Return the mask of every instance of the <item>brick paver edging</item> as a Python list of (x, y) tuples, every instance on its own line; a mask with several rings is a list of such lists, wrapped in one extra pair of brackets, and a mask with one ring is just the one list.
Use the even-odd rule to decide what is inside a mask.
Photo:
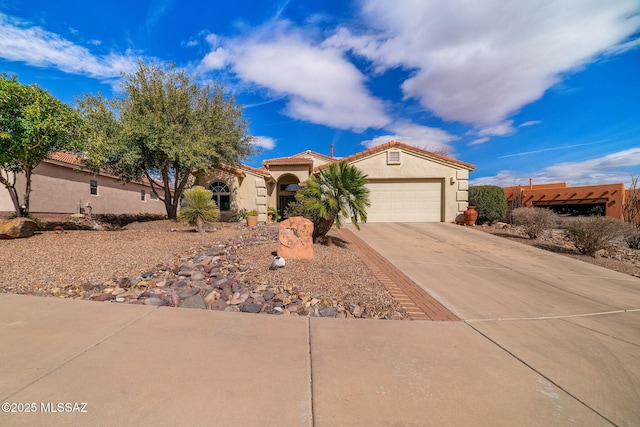
[(348, 242), (352, 248), (374, 275), (387, 289), (409, 315), (412, 320), (455, 321), (459, 321), (457, 317), (386, 259), (349, 230), (341, 229), (336, 231), (339, 237)]

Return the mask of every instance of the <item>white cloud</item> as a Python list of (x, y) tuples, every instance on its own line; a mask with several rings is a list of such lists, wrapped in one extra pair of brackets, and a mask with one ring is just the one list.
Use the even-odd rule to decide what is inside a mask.
[(510, 120), (491, 126), (481, 128), (477, 133), (480, 136), (503, 136), (512, 135), (516, 131), (513, 127), (513, 120)]
[(537, 125), (543, 123), (539, 120), (533, 120), (531, 121), (527, 121), (523, 123), (518, 126), (519, 128), (532, 126)]
[(275, 141), (273, 138), (265, 136), (256, 136), (254, 142), (253, 140), (253, 145), (267, 150), (271, 150), (275, 148)]
[(476, 139), (475, 139), (471, 141), (468, 145), (479, 145), (489, 141), (491, 139), (488, 137), (484, 137)]
[(232, 71), (241, 79), (268, 89), (277, 96), (288, 96), (285, 113), (293, 118), (342, 129), (362, 130), (368, 128), (380, 128), (390, 122), (382, 101), (370, 95), (365, 85), (366, 77), (350, 62), (345, 58), (343, 51), (329, 46), (321, 46), (285, 21), (267, 23), (247, 37), (227, 40), (213, 39), (212, 50), (198, 66), (201, 71), (213, 70), (229, 64)]
[[(604, 53), (611, 53), (640, 27), (637, 2), (633, 0), (561, 0), (514, 2), (491, 0), (476, 2), (463, 1), (409, 0), (395, 3), (384, 0), (363, 0), (362, 12), (366, 22), (375, 30), (360, 36), (352, 36), (346, 29), (339, 30), (331, 41), (334, 46), (348, 47), (370, 59), (378, 69), (401, 67), (415, 72), (401, 85), (406, 97), (415, 98), (444, 120), (471, 123), (481, 127), (501, 122), (524, 106), (542, 97), (545, 91), (561, 80), (562, 74), (574, 70)], [(635, 45), (637, 40), (624, 44), (625, 49)]]
[[(133, 72), (137, 65), (137, 57), (129, 53), (122, 55), (113, 53), (102, 56), (95, 56), (87, 49), (46, 30), (12, 18), (0, 13), (0, 57), (12, 61), (21, 61), (33, 66), (46, 67), (55, 67), (67, 73), (87, 75), (96, 78), (111, 78), (118, 77), (121, 72)], [(91, 41), (90, 44), (96, 45), (96, 41)]]
[(391, 124), (386, 128), (393, 133), (378, 136), (371, 140), (362, 141), (361, 145), (370, 148), (386, 143), (393, 140), (398, 141), (421, 148), (431, 151), (442, 151), (449, 152), (451, 148), (448, 143), (458, 138), (441, 129), (424, 126), (413, 123), (401, 121)]
[(536, 183), (566, 182), (570, 185), (591, 185), (609, 183), (625, 183), (626, 187), (630, 184), (632, 173), (631, 168), (640, 166), (640, 148), (634, 148), (605, 155), (601, 157), (579, 162), (565, 162), (552, 165), (532, 174), (522, 174), (515, 171), (500, 171), (496, 176), (473, 179), (471, 185), (487, 185), (510, 186), (518, 183), (523, 184), (528, 182), (530, 177)]

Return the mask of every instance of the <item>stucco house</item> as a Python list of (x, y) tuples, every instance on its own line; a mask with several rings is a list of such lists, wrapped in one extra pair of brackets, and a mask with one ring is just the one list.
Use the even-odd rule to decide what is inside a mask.
[[(230, 221), (235, 210), (257, 210), (259, 222), (266, 223), (268, 207), (275, 208), (281, 215), (289, 202), (293, 201), (296, 190), (314, 174), (333, 163), (346, 160), (366, 174), (370, 194), (371, 206), (368, 210), (368, 222), (449, 222), (458, 220), (467, 207), (468, 175), (476, 166), (396, 141), (392, 141), (341, 159), (310, 151), (305, 151), (288, 157), (263, 160), (262, 167), (256, 168), (245, 165), (234, 167), (224, 165), (207, 174), (197, 174), (193, 185), (200, 185), (211, 190), (216, 204), (220, 207), (222, 221)], [(83, 168), (78, 157), (69, 153), (54, 153), (50, 159), (44, 161), (34, 170), (30, 212), (35, 215), (77, 213), (89, 203), (92, 213), (143, 213), (166, 214), (164, 204), (155, 197), (148, 183), (124, 183), (116, 177), (102, 173), (95, 175)], [(13, 213), (13, 206), (7, 191), (0, 188), (0, 213)], [(18, 177), (18, 188), (24, 188), (24, 178)]]
[(559, 213), (564, 214), (589, 215), (594, 213), (618, 219), (624, 219), (623, 208), (630, 195), (630, 191), (625, 189), (623, 183), (613, 184), (604, 184), (584, 186), (569, 186), (566, 182), (539, 184), (534, 184), (531, 179), (528, 185), (503, 187), (508, 204), (508, 212), (512, 209), (518, 207), (542, 207), (549, 208)]
[[(90, 209), (92, 214), (125, 214), (139, 213), (166, 214), (165, 205), (153, 193), (149, 184), (144, 182), (135, 182), (125, 183), (117, 177), (104, 173), (95, 174), (86, 169), (77, 155), (66, 152), (53, 152), (49, 159), (42, 161), (32, 172), (32, 191), (30, 197), (30, 213), (36, 216), (54, 216), (85, 212)], [(5, 216), (14, 212), (14, 207), (8, 191), (0, 185), (0, 215)], [(18, 174), (16, 185), (22, 200), (22, 192), (25, 187), (25, 174)]]
[(392, 141), (344, 158), (338, 159), (311, 151), (305, 151), (288, 157), (263, 160), (263, 166), (259, 169), (246, 166), (235, 168), (224, 167), (210, 174), (197, 176), (195, 184), (212, 190), (216, 201), (221, 209), (221, 219), (228, 219), (234, 209), (257, 210), (259, 222), (266, 222), (268, 207), (273, 207), (281, 214), (290, 201), (294, 200), (295, 191), (313, 174), (321, 171), (332, 163), (345, 160), (367, 174), (367, 184), (370, 190), (371, 206), (368, 211), (368, 222), (448, 222), (458, 220), (467, 207), (468, 173), (475, 169), (474, 165), (440, 155), (396, 141)]

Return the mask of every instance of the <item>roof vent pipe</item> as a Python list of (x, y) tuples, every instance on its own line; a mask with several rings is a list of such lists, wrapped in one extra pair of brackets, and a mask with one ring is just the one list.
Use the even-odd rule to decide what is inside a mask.
[(532, 178), (529, 178), (529, 186), (531, 191), (532, 189), (532, 184), (533, 186), (532, 182)]
[(334, 156), (334, 145), (332, 144), (330, 144), (330, 157), (333, 158)]

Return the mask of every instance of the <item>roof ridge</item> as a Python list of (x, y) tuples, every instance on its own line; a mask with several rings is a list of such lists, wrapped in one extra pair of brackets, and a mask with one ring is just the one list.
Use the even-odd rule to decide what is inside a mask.
[(318, 171), (324, 169), (332, 164), (338, 163), (342, 161), (350, 162), (385, 150), (389, 148), (397, 147), (405, 149), (432, 157), (438, 158), (445, 161), (454, 163), (469, 169), (471, 170), (475, 169), (475, 165), (442, 155), (417, 147), (395, 140), (391, 140), (391, 141), (372, 147), (346, 157), (340, 159), (336, 159), (332, 162), (321, 165), (315, 168), (314, 171)]

